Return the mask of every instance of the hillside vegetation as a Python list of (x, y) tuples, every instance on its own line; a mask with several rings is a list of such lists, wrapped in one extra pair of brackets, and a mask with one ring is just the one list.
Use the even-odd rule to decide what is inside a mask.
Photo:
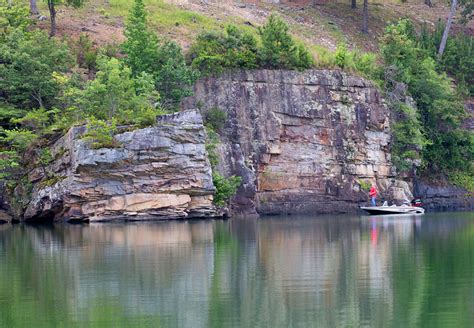
[[(46, 167), (53, 161), (48, 144), (73, 125), (87, 124), (88, 131), (84, 138), (94, 148), (119, 147), (113, 136), (124, 126), (146, 127), (153, 124), (157, 115), (177, 110), (182, 98), (191, 94), (192, 86), (200, 76), (219, 73), (228, 69), (291, 69), (302, 70), (315, 67), (334, 68), (351, 71), (374, 81), (386, 95), (395, 114), (393, 158), (399, 170), (410, 172), (417, 168), (422, 175), (450, 178), (452, 182), (470, 189), (474, 188), (474, 142), (472, 132), (460, 128), (466, 116), (462, 98), (472, 96), (473, 74), (472, 37), (463, 33), (449, 39), (443, 59), (437, 60), (437, 50), (443, 25), (423, 25), (417, 17), (400, 19), (395, 4), (384, 4), (381, 16), (374, 9), (368, 34), (359, 33), (359, 20), (343, 23), (345, 3), (314, 8), (289, 6), (213, 4), (203, 5), (199, 2), (179, 1), (179, 5), (160, 1), (90, 1), (77, 8), (67, 8), (58, 4), (58, 35), (48, 38), (48, 22), (29, 17), (28, 8), (20, 4), (11, 6), (2, 0), (0, 6), (0, 176), (6, 182), (10, 191), (26, 199), (30, 188), (27, 169)], [(214, 174), (220, 205), (224, 202), (238, 186), (238, 178), (225, 179)], [(48, 184), (58, 183), (58, 179), (53, 172), (45, 172)], [(408, 94), (415, 100), (417, 107), (412, 107), (407, 99)], [(393, 15), (393, 22), (388, 24), (387, 12)], [(215, 128), (207, 122), (210, 137)], [(45, 5), (39, 3), (41, 12), (46, 13)], [(447, 76), (456, 77), (456, 83)]]
[[(362, 23), (362, 1), (359, 1), (357, 9), (351, 9), (350, 0), (327, 1), (319, 6), (299, 5), (309, 1), (292, 1), (285, 5), (270, 4), (265, 1), (146, 0), (145, 3), (151, 27), (156, 33), (174, 40), (187, 49), (201, 31), (219, 31), (229, 24), (234, 24), (250, 32), (256, 33), (256, 27), (262, 25), (272, 12), (277, 12), (288, 22), (293, 35), (307, 44), (316, 56), (324, 54), (326, 49), (334, 51), (339, 43), (343, 42), (349, 44), (351, 48), (357, 48), (367, 51), (374, 51), (378, 49), (379, 39), (382, 35), (386, 25), (407, 17), (418, 27), (427, 24), (430, 28), (434, 28), (439, 19), (446, 19), (449, 9), (449, 4), (441, 1), (435, 3), (434, 7), (427, 7), (422, 0), (410, 0), (403, 2), (396, 0), (378, 0), (369, 2), (369, 33), (365, 35), (361, 33)], [(58, 15), (58, 31), (60, 36), (76, 38), (82, 33), (86, 33), (99, 45), (106, 43), (123, 41), (123, 28), (133, 2), (129, 0), (89, 0), (84, 7), (77, 9), (61, 6)], [(472, 34), (474, 27), (472, 22), (465, 27), (457, 25), (455, 30), (463, 30)], [(40, 12), (47, 17), (47, 7), (43, 1), (39, 1)], [(48, 29), (48, 21), (43, 21), (39, 26)], [(28, 0), (19, 0), (26, 5)]]

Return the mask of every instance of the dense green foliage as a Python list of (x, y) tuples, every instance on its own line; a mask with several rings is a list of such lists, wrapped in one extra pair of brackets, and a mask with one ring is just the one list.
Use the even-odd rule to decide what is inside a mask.
[(257, 68), (258, 53), (257, 40), (251, 33), (244, 32), (235, 26), (230, 25), (225, 28), (225, 33), (205, 32), (199, 35), (196, 42), (192, 45), (188, 56), (193, 67), (206, 74), (222, 72), (226, 68), (235, 68), (252, 69)]
[(289, 33), (289, 28), (286, 22), (278, 16), (273, 14), (268, 19), (265, 25), (258, 29), (259, 40), (253, 35), (232, 25), (226, 26), (225, 33), (205, 32), (200, 35), (192, 46), (189, 53), (189, 59), (193, 66), (205, 74), (219, 73), (226, 69), (240, 68), (245, 69), (263, 68), (280, 69), (296, 69), (300, 70), (312, 67), (313, 59), (310, 53), (302, 44), (297, 42)]
[(223, 129), (225, 122), (227, 118), (227, 113), (219, 108), (217, 107), (213, 107), (206, 112), (205, 117), (206, 125), (210, 127), (213, 130), (219, 132)]
[(400, 171), (408, 171), (412, 169), (414, 164), (416, 166), (421, 164), (421, 153), (428, 143), (423, 133), (423, 129), (419, 115), (416, 109), (401, 102), (394, 102), (392, 106), (396, 115), (395, 122), (392, 127), (394, 140), (396, 141), (393, 146), (392, 151), (393, 158), (392, 159), (394, 163)]
[(378, 84), (381, 84), (382, 74), (382, 70), (381, 66), (377, 61), (377, 55), (374, 53), (365, 53), (356, 49), (351, 51), (347, 49), (346, 45), (342, 42), (337, 48), (333, 55), (329, 56), (327, 65), (336, 67), (353, 72), (371, 80)]
[(313, 63), (312, 57), (308, 51), (303, 45), (296, 42), (289, 33), (289, 28), (285, 21), (276, 15), (271, 15), (268, 19), (265, 25), (259, 28), (259, 34), (261, 38), (262, 46), (260, 50), (260, 62), (263, 67), (270, 68), (303, 69), (311, 67)]
[(157, 51), (158, 45), (158, 37), (148, 29), (147, 22), (147, 16), (144, 4), (142, 0), (136, 0), (128, 18), (125, 31), (124, 32), (126, 40), (122, 45), (123, 50), (127, 55), (125, 62), (132, 70), (136, 75), (140, 72), (150, 72), (154, 70), (154, 66), (158, 60), (158, 55)]
[(0, 0), (0, 41), (4, 42), (5, 37), (9, 35), (12, 30), (19, 29), (24, 31), (30, 24), (29, 11), (28, 7), (16, 5), (9, 6), (7, 0)]
[(175, 42), (168, 40), (159, 40), (155, 34), (148, 30), (146, 11), (142, 0), (136, 0), (129, 16), (125, 31), (126, 40), (122, 47), (126, 55), (125, 62), (131, 69), (134, 76), (146, 73), (153, 77), (155, 85), (161, 96), (162, 105), (169, 108), (175, 108), (183, 97), (191, 95), (191, 88), (198, 77), (198, 73), (187, 66), (181, 48)]
[(388, 87), (394, 87), (394, 81), (406, 84), (408, 91), (415, 101), (419, 112), (415, 113), (405, 108), (401, 108), (404, 114), (395, 130), (396, 144), (394, 148), (395, 155), (403, 158), (411, 157), (410, 153), (421, 149), (421, 153), (425, 171), (427, 173), (467, 172), (466, 174), (473, 176), (474, 143), (472, 133), (461, 128), (461, 124), (466, 115), (461, 99), (453, 86), (452, 80), (444, 73), (439, 73), (434, 60), (424, 49), (420, 48), (413, 28), (408, 20), (402, 20), (397, 24), (388, 26), (382, 41), (382, 54), (386, 64), (392, 72)]
[(68, 98), (68, 102), (75, 106), (75, 113), (80, 112), (82, 117), (87, 117), (94, 116), (99, 119), (108, 120), (115, 118), (122, 124), (133, 123), (134, 118), (147, 109), (156, 101), (158, 96), (154, 91), (153, 81), (151, 77), (144, 72), (138, 76), (132, 77), (131, 70), (117, 59), (100, 56), (97, 62), (98, 71), (94, 80), (88, 81), (80, 88), (73, 86), (67, 89), (65, 93)]
[(116, 120), (113, 120), (109, 122), (91, 117), (87, 125), (87, 131), (83, 138), (86, 142), (89, 142), (92, 149), (109, 148), (114, 148), (120, 146), (118, 142), (114, 139), (114, 135), (117, 131)]
[(50, 39), (45, 33), (40, 31), (26, 32), (22, 29), (14, 29), (5, 36), (4, 42), (0, 43), (0, 94), (3, 102), (22, 108), (50, 107), (55, 104), (55, 97), (59, 91), (59, 87), (53, 76), (53, 72), (66, 72), (72, 67), (72, 58), (68, 49), (65, 44), (54, 39)]
[(214, 203), (219, 206), (225, 206), (230, 198), (235, 194), (238, 188), (241, 184), (241, 177), (236, 176), (232, 176), (228, 178), (226, 178), (219, 174), (218, 172), (214, 171), (212, 175), (214, 185), (216, 188), (216, 193), (214, 196)]
[[(450, 75), (454, 77), (458, 86), (462, 92), (470, 96), (474, 96), (474, 37), (461, 33), (449, 37), (447, 41), (446, 48), (441, 61), (437, 62), (437, 70), (446, 72)], [(422, 29), (420, 35), (412, 34), (413, 38), (419, 47), (426, 52), (427, 55), (434, 59), (436, 58), (438, 47), (440, 43), (445, 26), (440, 22), (434, 31), (430, 31), (426, 26)]]

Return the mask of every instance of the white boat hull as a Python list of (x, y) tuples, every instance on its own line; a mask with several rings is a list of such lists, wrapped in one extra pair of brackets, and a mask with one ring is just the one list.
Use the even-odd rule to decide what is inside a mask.
[(363, 210), (367, 212), (371, 215), (375, 215), (396, 214), (424, 214), (425, 210), (424, 209), (420, 207), (406, 206), (375, 206), (371, 207), (359, 207)]

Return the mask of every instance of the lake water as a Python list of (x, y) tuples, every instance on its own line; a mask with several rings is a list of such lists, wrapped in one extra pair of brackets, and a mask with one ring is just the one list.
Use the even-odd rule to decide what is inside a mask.
[(146, 223), (37, 226), (15, 225), (0, 225), (0, 327), (281, 327), (474, 327), (474, 213), (440, 213), (413, 217), (301, 217), (297, 216), (271, 217), (255, 220), (203, 221)]

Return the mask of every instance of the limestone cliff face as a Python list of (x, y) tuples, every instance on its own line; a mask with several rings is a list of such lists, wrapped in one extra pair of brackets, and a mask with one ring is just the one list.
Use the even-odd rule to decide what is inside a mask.
[[(34, 186), (31, 201), (24, 215), (24, 220), (45, 219), (81, 219), (86, 218), (91, 220), (130, 219), (134, 220), (147, 219), (163, 219), (202, 217), (213, 217), (219, 215), (212, 203), (214, 188), (212, 181), (211, 169), (205, 150), (205, 131), (203, 127), (201, 115), (196, 111), (187, 111), (181, 113), (159, 117), (156, 126), (118, 134), (115, 138), (121, 147), (110, 149), (90, 149), (85, 141), (80, 138), (86, 127), (74, 127), (51, 147), (51, 151), (55, 160), (49, 167), (31, 172), (29, 177)], [(45, 179), (45, 172), (53, 172), (54, 178)]]
[(204, 78), (194, 87), (195, 95), (184, 102), (183, 108), (200, 108), (204, 115), (209, 108), (217, 107), (227, 113), (227, 121), (221, 135), (222, 143), (220, 147), (221, 159), (220, 171), (227, 175), (237, 174), (243, 177), (243, 183), (232, 204), (233, 209), (243, 213), (269, 214), (274, 213), (327, 213), (355, 211), (359, 205), (367, 202), (367, 193), (361, 190), (359, 181), (376, 182), (382, 192), (381, 199), (390, 200), (411, 199), (411, 193), (406, 183), (394, 180), (394, 174), (390, 156), (390, 110), (385, 104), (378, 90), (369, 81), (337, 71), (326, 71), (314, 70), (305, 72), (260, 70), (249, 72), (231, 72), (216, 78)]

